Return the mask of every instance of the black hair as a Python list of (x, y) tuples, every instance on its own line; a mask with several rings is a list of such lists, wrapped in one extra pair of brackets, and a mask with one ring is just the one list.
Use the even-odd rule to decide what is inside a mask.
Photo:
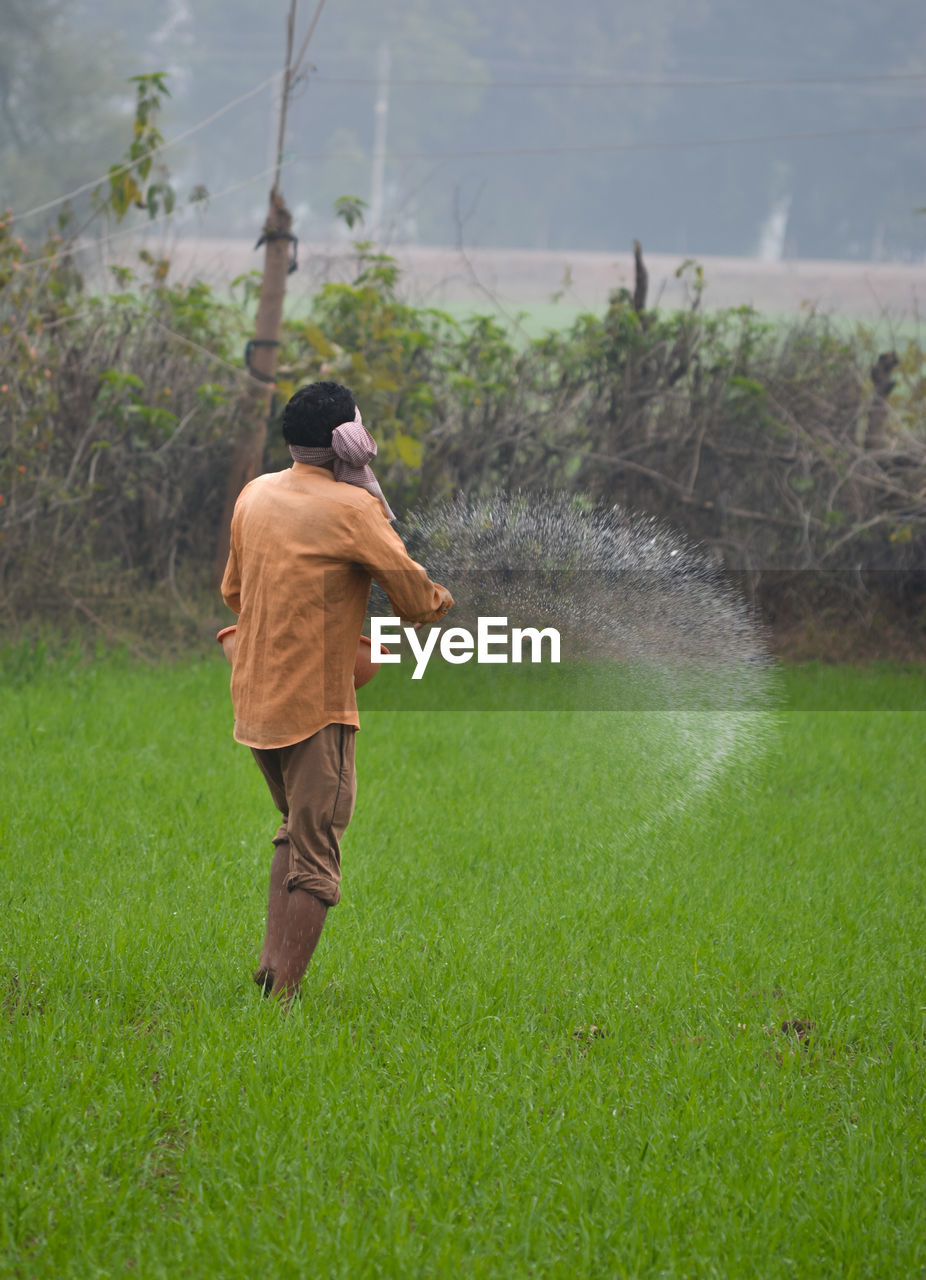
[(321, 381), (304, 386), (297, 390), (284, 407), (282, 415), (282, 434), (288, 444), (310, 447), (330, 447), (333, 430), (354, 418), (356, 406), (352, 392), (343, 385), (328, 381)]

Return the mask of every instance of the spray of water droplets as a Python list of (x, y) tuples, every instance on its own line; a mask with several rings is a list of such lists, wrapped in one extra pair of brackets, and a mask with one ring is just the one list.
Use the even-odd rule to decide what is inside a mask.
[(456, 601), (452, 621), (472, 628), (478, 615), (507, 616), (511, 625), (558, 628), (563, 638), (563, 661), (580, 665), (589, 675), (576, 694), (579, 714), (611, 714), (612, 733), (627, 733), (630, 714), (638, 757), (660, 776), (660, 803), (648, 813), (646, 824), (677, 811), (710, 788), (735, 763), (739, 770), (759, 757), (774, 721), (776, 676), (761, 630), (749, 607), (709, 557), (655, 519), (614, 508), (599, 508), (567, 494), (497, 493), (483, 500), (461, 496), (410, 516), (401, 530), (411, 553), (452, 590)]

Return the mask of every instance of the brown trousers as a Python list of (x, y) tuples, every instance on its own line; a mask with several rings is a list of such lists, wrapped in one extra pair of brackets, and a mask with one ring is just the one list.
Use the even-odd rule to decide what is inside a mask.
[(340, 900), (340, 840), (351, 818), (356, 797), (355, 728), (333, 722), (307, 739), (285, 747), (266, 749), (251, 748), (283, 820), (274, 839), (275, 844), (289, 843), (289, 873), (286, 883), (287, 890), (304, 889), (330, 907)]

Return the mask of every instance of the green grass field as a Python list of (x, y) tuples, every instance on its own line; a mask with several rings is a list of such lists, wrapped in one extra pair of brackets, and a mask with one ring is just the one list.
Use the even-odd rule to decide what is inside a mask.
[(344, 844), (345, 886), (291, 1015), (261, 999), (249, 978), (260, 942), (274, 813), (248, 751), (231, 743), (226, 667), (218, 660), (144, 670), (115, 659), (34, 667), (13, 655), (1, 690), (3, 912), (0, 927), (0, 1275), (14, 1277), (879, 1277), (926, 1275), (926, 958), (923, 887), (926, 670), (859, 672), (838, 668), (783, 673), (784, 703), (763, 752), (677, 804), (644, 727), (646, 714), (394, 710), (371, 684), (358, 748), (359, 804)]

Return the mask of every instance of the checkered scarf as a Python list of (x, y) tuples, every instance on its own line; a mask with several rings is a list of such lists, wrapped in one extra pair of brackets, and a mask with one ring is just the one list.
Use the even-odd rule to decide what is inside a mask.
[(357, 407), (354, 419), (337, 427), (332, 434), (332, 445), (328, 447), (289, 446), (289, 451), (294, 461), (320, 467), (334, 461), (333, 473), (335, 480), (363, 487), (379, 499), (383, 506), (388, 519), (392, 522), (396, 519), (373, 472), (368, 464), (378, 454), (376, 442), (362, 423), (360, 412)]

